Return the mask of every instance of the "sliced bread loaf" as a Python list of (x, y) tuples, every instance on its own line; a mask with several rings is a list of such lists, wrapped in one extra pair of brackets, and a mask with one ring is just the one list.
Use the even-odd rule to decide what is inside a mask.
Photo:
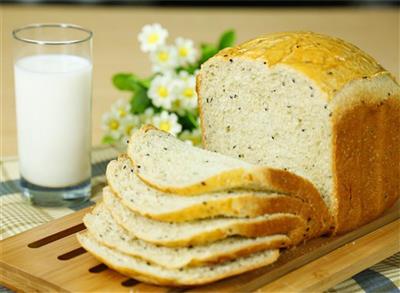
[(395, 203), (400, 196), (400, 87), (392, 75), (370, 56), (355, 46), (336, 38), (309, 32), (287, 32), (262, 36), (232, 48), (225, 49), (203, 64), (197, 79), (197, 88), (204, 145), (207, 149), (236, 158), (240, 157), (247, 162), (255, 164), (266, 164), (271, 167), (289, 170), (309, 180), (317, 187), (333, 215), (337, 232), (346, 232), (372, 220)]
[(119, 252), (116, 250), (103, 245), (87, 232), (78, 234), (78, 239), (81, 245), (98, 259), (109, 267), (123, 274), (142, 281), (153, 284), (174, 286), (183, 285), (197, 285), (204, 284), (248, 271), (271, 264), (277, 260), (279, 256), (279, 250), (268, 250), (252, 254), (248, 257), (244, 257), (214, 265), (195, 267), (176, 269), (168, 269), (145, 261), (139, 258)]
[(301, 215), (308, 222), (307, 233), (307, 237), (317, 236), (320, 232), (322, 228), (320, 221), (320, 217), (313, 214), (312, 208), (302, 200), (294, 197), (276, 193), (261, 192), (246, 190), (234, 190), (212, 193), (208, 193), (196, 196), (182, 196), (164, 193), (148, 186), (141, 180), (136, 175), (133, 171), (133, 165), (130, 160), (126, 155), (122, 155), (116, 160), (112, 161), (108, 164), (106, 174), (109, 185), (115, 194), (119, 196), (125, 206), (145, 217), (149, 217), (156, 220), (177, 222), (221, 216), (232, 217), (254, 217), (266, 214), (279, 213), (288, 213)]
[(102, 204), (98, 204), (89, 214), (85, 215), (83, 221), (90, 233), (101, 243), (126, 254), (134, 256), (166, 268), (180, 268), (190, 266), (196, 266), (217, 263), (248, 255), (252, 253), (275, 248), (285, 247), (290, 241), (286, 235), (276, 235), (256, 238), (230, 237), (207, 245), (178, 248), (172, 248), (156, 245), (140, 240), (118, 225), (113, 218), (110, 212)]
[(320, 234), (327, 232), (331, 225), (331, 218), (326, 205), (318, 192), (310, 182), (292, 173), (282, 170), (252, 165), (243, 161), (188, 145), (169, 134), (150, 126), (145, 126), (133, 133), (128, 149), (128, 155), (133, 160), (135, 173), (147, 184), (164, 192), (185, 195), (191, 195), (237, 188), (283, 193), (303, 200), (312, 207), (322, 227)]
[(278, 234), (287, 234), (291, 241), (289, 245), (296, 245), (305, 238), (306, 223), (302, 217), (289, 214), (280, 213), (252, 218), (220, 218), (208, 219), (179, 223), (158, 221), (146, 218), (134, 212), (122, 204), (119, 198), (112, 193), (108, 187), (103, 190), (103, 201), (106, 207), (110, 210), (112, 215), (116, 222), (127, 230), (133, 235), (145, 241), (160, 245), (171, 247), (183, 247), (193, 245), (200, 245), (213, 242), (217, 240), (224, 239), (230, 236), (238, 235), (246, 237), (255, 237), (268, 236)]

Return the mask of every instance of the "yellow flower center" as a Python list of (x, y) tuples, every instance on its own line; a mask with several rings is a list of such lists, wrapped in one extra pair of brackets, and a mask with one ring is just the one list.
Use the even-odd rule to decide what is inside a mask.
[(133, 125), (127, 125), (125, 128), (125, 134), (128, 136), (130, 136), (132, 131), (134, 127)]
[(156, 43), (159, 39), (159, 35), (157, 33), (153, 33), (149, 35), (147, 41), (148, 39), (148, 43), (152, 44)]
[(118, 129), (120, 124), (119, 123), (117, 120), (113, 119), (109, 121), (108, 125), (111, 130), (116, 130)]
[(164, 121), (160, 123), (159, 128), (164, 131), (169, 132), (171, 130), (171, 126), (170, 122), (166, 121)]
[(166, 98), (167, 97), (169, 93), (168, 94), (168, 90), (165, 86), (161, 86), (157, 89), (159, 90), (157, 91), (159, 96), (162, 98)]
[(173, 105), (175, 109), (179, 109), (181, 106), (181, 101), (179, 100), (175, 100), (173, 103)]
[(169, 60), (169, 56), (168, 52), (162, 51), (158, 53), (158, 57), (159, 61), (164, 62), (168, 61)]
[(188, 54), (188, 50), (186, 48), (182, 47), (178, 50), (180, 56), (182, 57), (186, 57)]
[(192, 98), (194, 95), (193, 89), (191, 88), (186, 88), (183, 93), (183, 95), (187, 98)]
[(118, 113), (120, 117), (125, 117), (127, 113), (124, 108), (120, 108), (119, 110), (118, 108)]

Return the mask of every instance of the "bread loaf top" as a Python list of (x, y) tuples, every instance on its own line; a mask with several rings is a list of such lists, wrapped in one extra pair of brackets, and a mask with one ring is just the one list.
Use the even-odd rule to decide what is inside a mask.
[(228, 59), (231, 63), (235, 61), (231, 58), (237, 57), (241, 57), (263, 61), (266, 66), (271, 67), (278, 65), (284, 65), (292, 67), (306, 75), (318, 85), (323, 91), (327, 93), (326, 97), (328, 101), (332, 99), (335, 94), (339, 90), (350, 81), (360, 79), (367, 79), (382, 74), (392, 76), (385, 69), (370, 56), (357, 47), (340, 39), (311, 32), (285, 32), (281, 33), (270, 34), (251, 40), (233, 48), (227, 48), (219, 52), (217, 56)]

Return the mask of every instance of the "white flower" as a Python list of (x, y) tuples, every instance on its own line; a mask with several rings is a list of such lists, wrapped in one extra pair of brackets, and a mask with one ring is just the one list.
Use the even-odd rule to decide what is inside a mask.
[(140, 124), (140, 120), (138, 116), (134, 115), (127, 115), (121, 122), (122, 134), (124, 138), (124, 141), (128, 141), (131, 136), (135, 128), (139, 128)]
[(152, 68), (154, 72), (167, 72), (171, 71), (179, 65), (178, 60), (177, 51), (176, 47), (163, 45), (163, 46), (158, 47), (156, 50), (151, 52), (150, 57), (151, 60), (153, 65)]
[(122, 131), (122, 126), (121, 119), (116, 113), (110, 112), (112, 113), (108, 112), (102, 115), (102, 126), (103, 130), (107, 133), (105, 134), (110, 136), (115, 139), (119, 139), (122, 135), (123, 129)]
[(144, 124), (153, 124), (154, 109), (152, 108), (147, 108), (140, 116), (141, 123)]
[(155, 24), (149, 25), (145, 25), (142, 29), (138, 36), (138, 40), (139, 40), (141, 46), (141, 50), (144, 52), (151, 52), (155, 50), (160, 46), (164, 44), (166, 39), (168, 36), (168, 31), (161, 26), (160, 24), (156, 23)]
[(148, 96), (152, 99), (153, 104), (159, 107), (162, 107), (166, 109), (171, 109), (172, 105), (172, 102), (176, 100), (177, 96), (176, 95), (176, 83), (174, 79), (171, 75), (157, 75), (152, 81), (148, 92)]
[(123, 118), (130, 114), (130, 111), (131, 107), (129, 102), (125, 99), (119, 99), (112, 105), (111, 110), (114, 114), (121, 118)]
[(177, 48), (178, 58), (180, 66), (181, 65), (185, 65), (189, 63), (194, 63), (196, 60), (197, 51), (194, 47), (194, 44), (192, 40), (179, 37), (175, 40), (175, 44)]
[(192, 75), (187, 75), (180, 73), (180, 78), (178, 83), (177, 84), (177, 96), (180, 101), (183, 108), (188, 109), (195, 109), (197, 106), (197, 94), (195, 90), (196, 82), (195, 77)]
[(165, 111), (164, 110), (161, 114), (154, 116), (153, 120), (154, 126), (162, 130), (170, 133), (174, 135), (176, 135), (182, 130), (182, 126), (178, 123), (178, 119), (177, 115), (173, 113), (169, 113)]

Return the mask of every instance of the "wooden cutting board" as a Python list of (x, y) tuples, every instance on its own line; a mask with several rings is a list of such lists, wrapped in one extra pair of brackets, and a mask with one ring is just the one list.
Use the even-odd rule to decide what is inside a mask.
[(399, 251), (400, 222), (399, 217), (399, 203), (383, 216), (375, 221), (343, 236), (337, 237), (314, 239), (303, 245), (283, 252), (280, 258), (275, 264), (212, 284), (194, 288), (170, 288), (148, 285), (129, 278), (109, 269), (94, 258), (81, 247), (76, 239), (76, 233), (85, 229), (81, 218), (90, 208), (77, 212), (1, 241), (0, 283), (14, 290), (30, 292), (46, 291), (77, 292), (99, 291), (104, 292), (179, 292), (188, 291), (192, 292), (227, 291), (245, 292), (252, 291), (301, 291), (305, 292), (325, 290)]

